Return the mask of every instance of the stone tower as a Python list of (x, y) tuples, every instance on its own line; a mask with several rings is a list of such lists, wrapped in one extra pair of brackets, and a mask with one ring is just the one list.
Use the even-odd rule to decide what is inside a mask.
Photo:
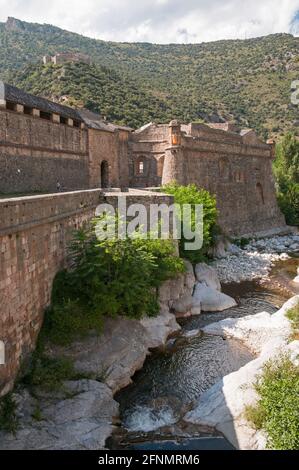
[(166, 149), (162, 179), (162, 185), (165, 185), (175, 181), (180, 184), (184, 185), (186, 178), (184, 167), (184, 157), (182, 153), (182, 149), (181, 144), (182, 143), (181, 126), (180, 122), (176, 120), (172, 120), (169, 125), (169, 147)]

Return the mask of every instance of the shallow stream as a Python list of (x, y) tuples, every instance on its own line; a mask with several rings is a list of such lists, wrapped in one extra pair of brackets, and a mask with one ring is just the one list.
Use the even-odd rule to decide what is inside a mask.
[(115, 434), (110, 443), (111, 448), (136, 448), (152, 450), (165, 449), (230, 449), (231, 445), (221, 436), (217, 436), (213, 430), (193, 428), (182, 422), (182, 418), (204, 391), (208, 389), (226, 375), (239, 369), (255, 357), (241, 342), (232, 339), (226, 340), (219, 337), (205, 335), (199, 331), (202, 327), (229, 317), (241, 317), (265, 311), (273, 314), (293, 294), (299, 293), (290, 280), (295, 277), (298, 260), (293, 259), (279, 264), (273, 269), (270, 282), (263, 286), (253, 282), (223, 286), (223, 291), (237, 300), (238, 306), (221, 313), (211, 313), (181, 320), (182, 330), (179, 335), (169, 340), (165, 348), (155, 351), (147, 360), (142, 370), (134, 376), (132, 385), (121, 391), (115, 398), (120, 403), (121, 419), (121, 426)]

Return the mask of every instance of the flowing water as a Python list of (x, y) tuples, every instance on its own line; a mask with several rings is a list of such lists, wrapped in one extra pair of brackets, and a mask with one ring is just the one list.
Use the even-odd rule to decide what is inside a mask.
[[(279, 276), (290, 283), (291, 278), (295, 276), (298, 260), (281, 263), (272, 273), (273, 281), (267, 287), (251, 282), (245, 282), (239, 285), (226, 285), (223, 291), (237, 300), (238, 306), (221, 313), (204, 314), (181, 321), (182, 330), (178, 336), (169, 340), (165, 348), (154, 352), (147, 360), (142, 370), (136, 374), (131, 385), (117, 395), (116, 400), (120, 402), (121, 426), (116, 439), (119, 447), (121, 440), (126, 448), (155, 449), (170, 449), (177, 448), (217, 449), (230, 448), (229, 444), (222, 438), (210, 432), (185, 431), (178, 424), (185, 413), (200, 396), (205, 391), (220, 380), (224, 376), (239, 369), (255, 357), (241, 342), (231, 339), (224, 340), (220, 337), (205, 335), (199, 331), (202, 327), (225, 318), (252, 315), (262, 311), (274, 313), (290, 296), (283, 287), (278, 290), (273, 279)], [(275, 284), (275, 289), (270, 288)]]

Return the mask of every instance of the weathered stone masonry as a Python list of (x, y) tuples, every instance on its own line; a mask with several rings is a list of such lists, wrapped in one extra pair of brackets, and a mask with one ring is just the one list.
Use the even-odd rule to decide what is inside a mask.
[(49, 196), (37, 196), (0, 201), (0, 313), (0, 338), (5, 342), (6, 366), (0, 366), (0, 390), (11, 387), (22, 358), (33, 348), (40, 328), (44, 309), (49, 303), (53, 279), (56, 273), (64, 266), (67, 240), (71, 231), (93, 217), (95, 208), (98, 203), (100, 190), (81, 193), (57, 194)]
[(42, 323), (44, 309), (49, 305), (53, 279), (58, 271), (66, 266), (67, 250), (67, 245), (73, 231), (92, 219), (95, 214), (95, 210), (99, 203), (104, 202), (111, 204), (116, 208), (119, 196), (125, 197), (128, 205), (135, 203), (143, 204), (148, 208), (150, 203), (159, 204), (173, 204), (172, 197), (159, 194), (135, 191), (124, 193), (103, 193), (100, 189), (48, 195), (6, 199), (0, 199), (0, 338), (5, 343), (6, 365), (0, 365), (0, 395), (9, 390), (12, 386), (21, 362), (33, 349)]
[[(110, 202), (115, 206), (119, 192), (103, 192), (98, 188), (151, 188), (174, 181), (184, 184), (194, 183), (216, 194), (220, 214), (219, 222), (225, 233), (234, 236), (266, 231), (285, 226), (285, 221), (277, 206), (271, 165), (274, 155), (274, 146), (265, 144), (250, 130), (239, 133), (229, 125), (210, 126), (198, 124), (182, 125), (176, 121), (161, 125), (151, 123), (134, 132), (128, 128), (114, 125), (102, 120), (100, 116), (85, 110), (75, 110), (23, 92), (0, 81), (0, 192), (9, 194), (74, 190), (77, 191), (17, 198), (0, 199), (0, 339), (6, 343), (6, 364), (0, 367), (0, 395), (11, 388), (21, 362), (33, 348), (42, 322), (44, 309), (49, 303), (54, 276), (66, 263), (67, 243), (72, 231), (91, 219), (99, 202)], [(148, 207), (150, 203), (172, 205), (173, 199), (160, 193), (130, 189), (126, 194), (127, 204), (140, 203)]]
[(174, 120), (170, 125), (161, 125), (151, 124), (133, 133), (130, 154), (130, 182), (131, 186), (158, 185), (165, 184), (175, 181), (184, 185), (193, 183), (207, 190), (216, 195), (219, 212), (219, 224), (227, 235), (238, 236), (262, 232), (285, 226), (285, 221), (277, 205), (272, 167), (274, 155), (274, 148), (272, 144), (264, 144), (251, 129), (240, 133), (217, 129), (201, 124), (182, 125)]

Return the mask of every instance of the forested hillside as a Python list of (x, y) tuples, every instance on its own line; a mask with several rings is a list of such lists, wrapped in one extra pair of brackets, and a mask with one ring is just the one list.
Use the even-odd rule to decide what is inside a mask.
[[(114, 121), (139, 126), (150, 120), (165, 122), (174, 117), (187, 121), (195, 120), (216, 121), (223, 119), (231, 119), (243, 126), (255, 127), (263, 137), (274, 136), (296, 130), (294, 123), (298, 118), (297, 108), (291, 105), (290, 90), (292, 80), (299, 79), (299, 39), (287, 34), (273, 35), (258, 39), (220, 41), (212, 43), (177, 45), (158, 45), (143, 43), (114, 43), (91, 39), (47, 25), (30, 24), (9, 18), (7, 23), (0, 23), (0, 73), (2, 78), (29, 91), (60, 100), (62, 95), (68, 104), (81, 105), (101, 112)], [(42, 55), (70, 51), (88, 53), (95, 65), (71, 64), (64, 66), (41, 66)]]

